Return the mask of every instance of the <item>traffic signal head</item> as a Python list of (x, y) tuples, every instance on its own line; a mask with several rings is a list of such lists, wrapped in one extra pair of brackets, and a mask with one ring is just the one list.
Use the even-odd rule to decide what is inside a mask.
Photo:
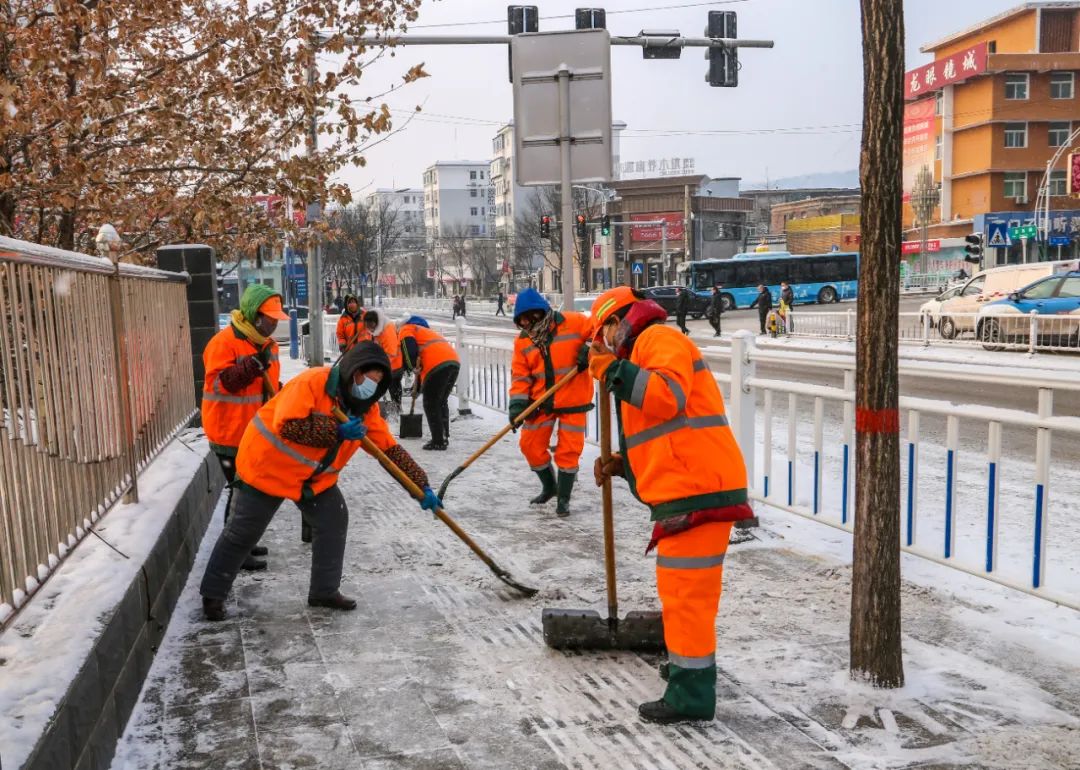
[(611, 223), (610, 216), (606, 215), (602, 218), (601, 231), (601, 235), (605, 237), (609, 236), (611, 232)]
[(551, 217), (547, 215), (540, 216), (540, 237), (549, 239), (550, 235)]
[(577, 30), (600, 29), (606, 29), (606, 13), (605, 9), (599, 8), (577, 8), (575, 11), (575, 27)]
[(964, 237), (967, 244), (965, 247), (965, 261), (976, 263), (981, 263), (983, 255), (983, 235), (980, 233), (973, 233)]
[(587, 234), (587, 229), (586, 225), (587, 221), (585, 215), (579, 214), (576, 217), (576, 228), (578, 237), (584, 238)]
[[(706, 57), (709, 63), (706, 79), (712, 87), (737, 87), (739, 66), (737, 48), (715, 48), (711, 47), (706, 50)], [(709, 11), (708, 16), (708, 25), (705, 33), (707, 37), (715, 39), (737, 39), (737, 17), (734, 11)]]

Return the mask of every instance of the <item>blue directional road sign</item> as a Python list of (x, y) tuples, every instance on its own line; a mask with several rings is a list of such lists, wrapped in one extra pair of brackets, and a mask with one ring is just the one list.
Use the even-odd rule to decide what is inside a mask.
[(1069, 236), (1051, 236), (1049, 239), (1049, 246), (1069, 246), (1073, 240)]
[(644, 263), (638, 262), (634, 262), (632, 265), (632, 275), (642, 275), (644, 272)]

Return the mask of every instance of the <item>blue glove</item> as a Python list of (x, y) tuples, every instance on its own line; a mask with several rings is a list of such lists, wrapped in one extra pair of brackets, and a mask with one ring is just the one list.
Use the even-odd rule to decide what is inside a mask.
[(339, 423), (337, 428), (339, 437), (344, 440), (357, 441), (363, 438), (367, 434), (367, 429), (361, 417), (354, 417), (344, 423)]
[(422, 509), (434, 512), (436, 508), (441, 508), (442, 506), (441, 501), (430, 487), (424, 487), (424, 498), (419, 501)]

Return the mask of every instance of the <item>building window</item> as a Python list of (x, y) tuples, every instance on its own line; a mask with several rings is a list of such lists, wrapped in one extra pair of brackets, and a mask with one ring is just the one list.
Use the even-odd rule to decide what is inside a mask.
[(943, 144), (943, 136), (939, 134), (936, 139), (935, 148), (935, 160), (939, 161), (942, 160)]
[(474, 197), (474, 198), (478, 196), (478, 192), (477, 188), (470, 188), (470, 197)]
[(1027, 176), (1026, 172), (1010, 172), (1004, 174), (1004, 187), (1003, 194), (1005, 198), (1014, 199), (1027, 199), (1026, 188)]
[(1025, 148), (1027, 145), (1027, 123), (1004, 123), (1004, 134), (1005, 140), (1003, 145), (1007, 148)]
[(484, 171), (480, 171), (480, 179), (483, 180), (484, 178)]
[(481, 207), (480, 211), (480, 215), (482, 216), (486, 216), (486, 209), (485, 207)]
[(470, 210), (470, 215), (473, 216), (477, 216), (478, 214), (478, 208), (476, 207), (471, 207)]
[(1051, 171), (1049, 183), (1049, 196), (1065, 196), (1067, 192), (1066, 170)]
[(1070, 72), (1056, 72), (1050, 74), (1050, 99), (1074, 99), (1074, 73)]
[(475, 180), (477, 178), (476, 173), (478, 172), (474, 171), (470, 171), (470, 178), (471, 180)]
[(1048, 145), (1051, 147), (1061, 147), (1067, 143), (1071, 130), (1071, 124), (1068, 122), (1050, 122), (1048, 125)]
[(1029, 77), (1027, 73), (1012, 73), (1005, 75), (1005, 98), (1008, 100), (1028, 100), (1028, 95)]
[(943, 109), (943, 91), (938, 90), (935, 95), (935, 115), (939, 116), (942, 115)]

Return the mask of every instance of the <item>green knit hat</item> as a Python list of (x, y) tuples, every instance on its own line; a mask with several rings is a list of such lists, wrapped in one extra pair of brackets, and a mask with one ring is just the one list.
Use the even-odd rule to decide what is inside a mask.
[(281, 296), (280, 293), (275, 291), (270, 287), (260, 283), (254, 283), (247, 286), (240, 300), (240, 309), (245, 319), (250, 323), (254, 324), (258, 316), (258, 308), (268, 299), (274, 296)]

